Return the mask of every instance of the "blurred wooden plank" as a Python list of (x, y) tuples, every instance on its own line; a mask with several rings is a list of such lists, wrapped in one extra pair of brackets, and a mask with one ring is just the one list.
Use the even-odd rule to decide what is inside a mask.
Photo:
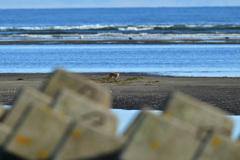
[(79, 122), (72, 129), (69, 136), (66, 139), (66, 141), (63, 146), (59, 151), (54, 158), (54, 159), (58, 160), (75, 159), (107, 159), (111, 160), (113, 159), (117, 159), (118, 154), (122, 146), (122, 142), (117, 138), (114, 136), (100, 132), (100, 131), (96, 130), (92, 127), (86, 126)]
[(202, 130), (208, 131), (212, 131), (217, 132), (228, 137), (230, 137), (232, 129), (233, 123), (231, 119), (227, 117), (228, 113), (224, 112), (224, 111), (210, 105), (188, 96), (178, 92), (177, 92), (172, 95), (168, 101), (164, 114), (167, 114), (177, 118), (198, 128)]
[(90, 100), (84, 96), (81, 95), (67, 88), (65, 88), (60, 90), (60, 91), (55, 98), (52, 104), (53, 108), (53, 110), (74, 118), (83, 124), (87, 125), (88, 126), (93, 127), (103, 133), (115, 135), (116, 134), (117, 126), (117, 118), (107, 110), (103, 109), (103, 106), (100, 104)]
[(1, 123), (0, 124), (0, 146), (2, 146), (5, 141), (7, 137), (11, 132), (11, 128), (5, 124)]
[(33, 104), (50, 104), (52, 99), (48, 96), (37, 90), (33, 88), (25, 88), (23, 89), (22, 89), (19, 95), (13, 105), (11, 109), (7, 115), (3, 122), (4, 123), (10, 127), (14, 127), (18, 121), (24, 113), (28, 105)]
[(87, 79), (77, 74), (67, 72), (63, 70), (56, 70), (49, 79), (48, 81), (42, 89), (43, 92), (52, 97), (54, 97), (60, 89), (66, 87), (71, 89), (82, 95), (83, 95), (96, 102), (97, 103), (101, 104), (106, 109), (112, 108), (111, 107), (111, 99), (109, 90), (94, 82), (89, 80), (84, 80)]
[(27, 107), (28, 112), (22, 117), (21, 122), (23, 122), (19, 124), (13, 129), (12, 134), (8, 137), (8, 141), (3, 146), (7, 153), (15, 155), (24, 159), (46, 159), (50, 157), (54, 151), (66, 130), (70, 121), (67, 117), (63, 117), (52, 112), (50, 107), (47, 106), (40, 103), (36, 106), (33, 104)]
[(213, 134), (207, 143), (204, 147), (203, 150), (201, 154), (198, 158), (198, 160), (236, 160), (240, 159), (240, 144), (232, 141), (226, 137), (222, 135), (218, 134)]
[(132, 125), (130, 130), (127, 131), (127, 138), (123, 147), (123, 151), (119, 159), (126, 160), (134, 160), (132, 159), (144, 160), (148, 159), (155, 160), (163, 159), (164, 160), (184, 160), (191, 159), (199, 145), (203, 137), (199, 136), (196, 128), (183, 122), (183, 123), (172, 117), (165, 116), (158, 116), (147, 112), (143, 112), (137, 119), (139, 120)]
[(4, 119), (7, 112), (7, 109), (3, 106), (0, 105), (0, 121), (4, 121), (2, 120)]

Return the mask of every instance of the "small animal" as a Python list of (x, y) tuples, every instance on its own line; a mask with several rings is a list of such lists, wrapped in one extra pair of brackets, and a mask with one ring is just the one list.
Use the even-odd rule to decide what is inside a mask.
[(114, 77), (114, 80), (117, 81), (117, 77), (118, 78), (120, 74), (119, 73), (111, 72), (109, 75), (108, 81), (112, 82), (111, 81), (112, 77)]

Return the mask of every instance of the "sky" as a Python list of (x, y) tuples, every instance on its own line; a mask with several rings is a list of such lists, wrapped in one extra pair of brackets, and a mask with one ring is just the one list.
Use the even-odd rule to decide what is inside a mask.
[(0, 7), (1, 9), (12, 8), (85, 8), (112, 7), (192, 7), (213, 6), (240, 6), (240, 0), (0, 0)]

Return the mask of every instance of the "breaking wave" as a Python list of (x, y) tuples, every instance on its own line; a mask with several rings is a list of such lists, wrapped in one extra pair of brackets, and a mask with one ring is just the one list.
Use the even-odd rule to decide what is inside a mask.
[(29, 39), (27, 40), (36, 39), (73, 39), (79, 39), (80, 37), (84, 37), (84, 39), (125, 39), (129, 37), (133, 37), (135, 39), (168, 39), (191, 38), (223, 38), (228, 37), (240, 39), (240, 24), (219, 25), (207, 24), (197, 24), (175, 25), (170, 24), (168, 25), (98, 25), (90, 25), (68, 26), (37, 26), (31, 27), (27, 26), (21, 27), (0, 27), (0, 40), (16, 40)]
[(90, 25), (68, 26), (54, 26), (32, 27), (0, 27), (0, 31), (1, 33), (8, 32), (21, 32), (28, 33), (26, 32), (33, 33), (53, 33), (51, 34), (58, 33), (65, 33), (86, 32), (93, 31), (98, 32), (100, 31), (105, 32), (137, 32), (159, 32), (166, 33), (173, 32), (171, 33), (185, 32), (183, 33), (196, 32), (202, 33), (204, 32), (208, 33), (219, 32), (230, 33), (228, 32), (235, 33), (240, 33), (240, 24), (219, 25), (207, 24), (197, 24), (175, 25), (102, 25), (96, 24), (98, 25)]

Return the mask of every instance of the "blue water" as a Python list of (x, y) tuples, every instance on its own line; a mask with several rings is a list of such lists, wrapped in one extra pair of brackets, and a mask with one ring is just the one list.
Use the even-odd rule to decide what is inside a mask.
[[(118, 123), (117, 134), (118, 136), (122, 136), (126, 130), (135, 119), (137, 116), (141, 111), (139, 110), (130, 110), (116, 109), (112, 109), (111, 112), (115, 115), (116, 115), (118, 119)], [(232, 119), (233, 123), (232, 133), (231, 136), (232, 140), (238, 140), (240, 136), (240, 116), (228, 116)], [(157, 115), (163, 114), (162, 113), (162, 111), (150, 111), (153, 113)]]
[(190, 38), (215, 38), (213, 39), (228, 37), (240, 39), (240, 7), (200, 7), (198, 8), (112, 8), (66, 9), (0, 9), (0, 40), (17, 40), (62, 39), (78, 39), (82, 36), (86, 39), (124, 39), (130, 36), (136, 39), (167, 39)]
[(0, 73), (32, 73), (51, 72), (58, 67), (62, 67), (70, 71), (77, 72), (140, 72), (151, 73), (159, 75), (182, 76), (196, 76), (219, 77), (240, 77), (240, 45), (2, 45), (0, 48)]
[(194, 8), (108, 8), (68, 9), (0, 9), (1, 19), (1, 25), (10, 27), (41, 26), (60, 26), (68, 24), (69, 26), (80, 25), (92, 25), (96, 24), (105, 25), (137, 25), (144, 24), (148, 25), (163, 24), (234, 24), (239, 23), (240, 13), (240, 7), (196, 7)]

